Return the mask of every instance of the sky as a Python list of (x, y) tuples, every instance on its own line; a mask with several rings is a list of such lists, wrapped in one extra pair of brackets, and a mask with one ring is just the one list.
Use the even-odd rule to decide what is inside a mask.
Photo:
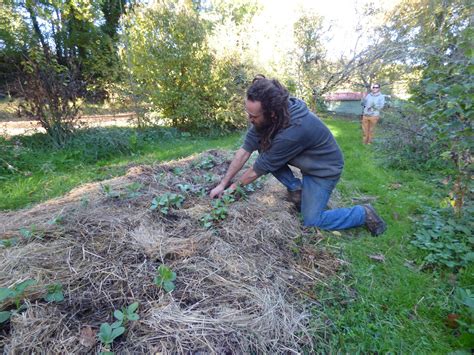
[[(356, 8), (361, 11), (365, 5), (375, 1), (371, 0), (267, 0), (260, 0), (263, 6), (263, 10), (258, 16), (258, 23), (263, 23), (267, 24), (258, 31), (257, 37), (260, 44), (260, 56), (264, 62), (270, 60), (271, 56), (281, 51), (285, 51), (291, 44), (292, 40), (292, 23), (298, 18), (301, 13), (313, 10), (325, 18), (326, 25), (331, 25), (330, 39), (326, 45), (330, 57), (336, 58), (352, 49), (356, 40), (355, 29), (358, 19)], [(400, 0), (376, 0), (377, 5), (386, 10), (393, 8)], [(278, 33), (279, 43), (265, 43), (266, 39), (271, 37), (268, 32)], [(375, 23), (364, 23), (364, 26), (369, 26)]]

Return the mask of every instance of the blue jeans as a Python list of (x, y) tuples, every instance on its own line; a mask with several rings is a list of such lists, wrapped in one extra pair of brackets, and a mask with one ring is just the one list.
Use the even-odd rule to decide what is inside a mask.
[(339, 230), (362, 226), (365, 224), (365, 209), (361, 206), (357, 205), (350, 208), (340, 208), (329, 210), (325, 210), (331, 194), (339, 179), (325, 179), (303, 174), (303, 181), (295, 177), (293, 173), (289, 167), (286, 165), (272, 174), (290, 191), (302, 189), (302, 199), (301, 210), (305, 226), (312, 226), (327, 230)]

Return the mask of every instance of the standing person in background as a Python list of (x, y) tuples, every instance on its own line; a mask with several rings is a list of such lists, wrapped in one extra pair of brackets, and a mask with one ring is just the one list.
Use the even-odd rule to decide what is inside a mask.
[(385, 101), (384, 96), (380, 92), (380, 83), (374, 83), (371, 88), (371, 92), (362, 100), (363, 112), (362, 120), (363, 140), (363, 144), (371, 144), (373, 137), (376, 125), (380, 117), (380, 110), (384, 107)]

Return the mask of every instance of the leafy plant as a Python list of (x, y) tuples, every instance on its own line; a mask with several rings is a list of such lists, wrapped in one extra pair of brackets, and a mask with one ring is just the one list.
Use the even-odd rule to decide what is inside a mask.
[(157, 271), (157, 275), (155, 277), (154, 282), (158, 287), (163, 288), (166, 292), (170, 292), (174, 290), (175, 286), (174, 282), (176, 279), (176, 273), (174, 272), (168, 267), (162, 264), (158, 267)]
[(47, 295), (43, 298), (48, 302), (60, 302), (64, 300), (63, 288), (62, 284), (58, 283), (50, 285), (47, 286)]
[(184, 169), (179, 167), (176, 167), (172, 170), (175, 175), (180, 176), (184, 173)]
[(467, 312), (466, 319), (456, 319), (460, 326), (469, 331), (467, 332), (474, 335), (474, 293), (468, 289), (458, 288), (456, 290), (455, 299), (458, 304), (468, 311)]
[(14, 246), (18, 241), (18, 239), (16, 238), (12, 238), (10, 239), (6, 239), (0, 240), (0, 247), (2, 247), (6, 248)]
[(201, 222), (204, 228), (211, 228), (214, 222), (217, 222), (223, 220), (227, 217), (228, 213), (228, 207), (231, 203), (235, 201), (235, 197), (231, 194), (226, 193), (220, 198), (215, 200), (211, 202), (212, 207), (211, 212), (206, 214), (201, 218)]
[(102, 191), (106, 196), (108, 198), (118, 198), (120, 197), (120, 193), (117, 191), (113, 190), (111, 186), (107, 184), (103, 184), (105, 185), (101, 185), (102, 189)]
[(204, 181), (210, 183), (214, 182), (216, 179), (216, 177), (211, 173), (206, 173), (208, 174), (204, 174)]
[(126, 197), (127, 198), (129, 198), (130, 199), (139, 197), (142, 194), (138, 191), (144, 186), (140, 183), (138, 182), (134, 182), (131, 184), (126, 186), (126, 192), (127, 190)]
[(159, 209), (160, 212), (166, 215), (169, 213), (169, 208), (180, 208), (185, 199), (185, 197), (179, 194), (171, 193), (168, 192), (160, 196), (154, 198), (151, 205), (150, 209), (153, 210)]
[(109, 347), (116, 338), (120, 336), (125, 332), (125, 328), (116, 322), (114, 324), (104, 323), (101, 324), (100, 329), (98, 335), (98, 337), (101, 342), (106, 348), (108, 350), (110, 350)]
[(24, 228), (20, 228), (20, 230), (19, 231), (21, 236), (26, 239), (30, 239), (34, 234), (35, 227), (34, 226), (30, 229)]
[(424, 259), (427, 264), (436, 265), (443, 265), (452, 268), (458, 268), (466, 265), (474, 260), (474, 238), (472, 235), (472, 228), (474, 224), (474, 208), (466, 208), (467, 213), (460, 217), (456, 217), (453, 209), (450, 207), (442, 210), (429, 210), (425, 215), (422, 222), (418, 223), (418, 230), (415, 232), (412, 244), (428, 252), (428, 254)]
[(128, 306), (129, 307), (124, 307), (120, 310), (114, 310), (114, 317), (118, 320), (111, 324), (107, 323), (102, 323), (100, 327), (99, 333), (97, 335), (103, 346), (105, 350), (100, 354), (113, 354), (113, 352), (110, 352), (110, 347), (114, 340), (123, 334), (126, 330), (125, 326), (128, 321), (134, 321), (139, 319), (139, 315), (135, 312), (138, 309), (139, 303), (135, 302)]
[(200, 169), (203, 169), (208, 170), (214, 167), (215, 165), (215, 163), (212, 157), (208, 156), (206, 157), (205, 157), (200, 161), (195, 164), (196, 167)]
[[(12, 288), (0, 288), (0, 302), (3, 302), (9, 299), (13, 300), (16, 307), (16, 311), (20, 311), (22, 307), (21, 302), (24, 298), (24, 293), (27, 288), (36, 284), (38, 282), (32, 279), (28, 279), (16, 285)], [(2, 323), (9, 319), (13, 311), (0, 311), (0, 323)]]
[(139, 315), (136, 312), (138, 308), (139, 304), (138, 302), (134, 302), (127, 307), (123, 307), (121, 310), (115, 310), (114, 313), (114, 317), (118, 320), (112, 325), (120, 323), (120, 325), (125, 325), (129, 321), (135, 321), (139, 319)]

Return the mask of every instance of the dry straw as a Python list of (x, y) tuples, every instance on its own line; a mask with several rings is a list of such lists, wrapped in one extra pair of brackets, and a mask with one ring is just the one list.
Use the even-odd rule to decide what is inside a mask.
[[(130, 168), (126, 176), (77, 188), (67, 195), (24, 210), (0, 214), (0, 237), (4, 239), (18, 238), (18, 243), (12, 247), (0, 249), (0, 287), (8, 287), (27, 279), (37, 279), (38, 285), (27, 292), (27, 310), (12, 317), (11, 321), (0, 329), (0, 346), (5, 353), (91, 353), (101, 351), (95, 335), (101, 323), (112, 322), (112, 311), (138, 300), (140, 320), (129, 323), (126, 334), (115, 341), (112, 348), (117, 353), (296, 353), (316, 349), (313, 325), (318, 324), (317, 320), (310, 321), (310, 307), (318, 306), (310, 289), (338, 267), (338, 261), (326, 253), (308, 245), (297, 248), (295, 242), (304, 232), (291, 205), (284, 200), (284, 191), (275, 180), (268, 179), (263, 188), (228, 206), (228, 217), (210, 229), (204, 228), (200, 220), (211, 208), (209, 197), (197, 194), (200, 189), (209, 190), (214, 184), (211, 174), (217, 179), (224, 174), (230, 159), (229, 152), (210, 151), (195, 157), (152, 167), (138, 166)], [(172, 209), (167, 216), (149, 209), (152, 199), (166, 192), (182, 193), (186, 199), (181, 209)], [(163, 262), (177, 274), (176, 289), (167, 294), (152, 283), (158, 267)], [(64, 286), (65, 302), (49, 305), (41, 298), (46, 285), (59, 282)], [(34, 235), (27, 240), (18, 232), (23, 227), (34, 231)], [(205, 159), (214, 161), (215, 166), (207, 170), (198, 164)], [(181, 192), (177, 184), (186, 184), (192, 189), (185, 193)], [(0, 310), (11, 309), (11, 303), (0, 304)]]

